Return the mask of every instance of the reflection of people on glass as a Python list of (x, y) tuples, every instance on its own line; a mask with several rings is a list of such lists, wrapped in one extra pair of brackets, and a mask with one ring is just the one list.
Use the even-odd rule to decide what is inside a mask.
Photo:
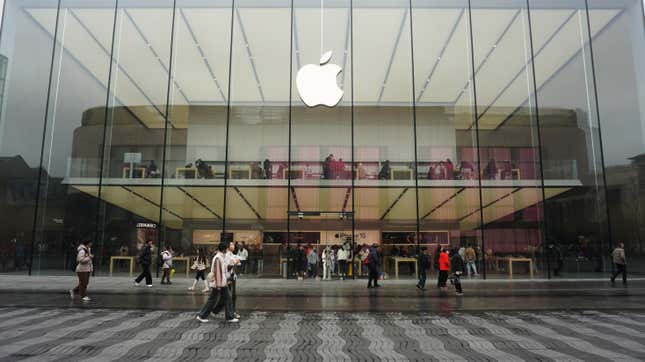
[(491, 158), (488, 163), (484, 171), (484, 174), (487, 179), (496, 179), (498, 170), (495, 159)]
[(380, 180), (390, 179), (391, 169), (389, 164), (389, 160), (385, 160), (380, 171), (378, 176)]

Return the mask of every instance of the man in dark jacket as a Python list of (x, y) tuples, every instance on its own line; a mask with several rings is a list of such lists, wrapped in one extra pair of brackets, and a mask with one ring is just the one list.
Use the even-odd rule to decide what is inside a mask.
[(377, 248), (377, 244), (373, 244), (369, 252), (368, 259), (368, 263), (369, 275), (368, 284), (367, 288), (377, 288), (381, 286), (378, 284), (379, 272), (379, 268), (380, 262)]
[(456, 289), (456, 295), (459, 296), (463, 295), (462, 284), (461, 286), (460, 278), (463, 272), (464, 268), (464, 261), (461, 256), (458, 252), (458, 249), (454, 248), (451, 253), (451, 260), (450, 264), (451, 268), (451, 273), (453, 274), (453, 278), (452, 282)]
[(416, 287), (421, 290), (425, 290), (426, 276), (427, 276), (426, 271), (429, 267), (430, 262), (429, 257), (427, 254), (427, 247), (421, 247), (419, 256), (418, 257), (418, 264), (419, 280)]
[(150, 270), (150, 267), (152, 259), (151, 249), (152, 241), (148, 240), (142, 249), (140, 254), (137, 260), (141, 266), (142, 270), (141, 274), (136, 278), (134, 282), (135, 286), (139, 286), (143, 278), (146, 278), (146, 287), (152, 287), (152, 278)]

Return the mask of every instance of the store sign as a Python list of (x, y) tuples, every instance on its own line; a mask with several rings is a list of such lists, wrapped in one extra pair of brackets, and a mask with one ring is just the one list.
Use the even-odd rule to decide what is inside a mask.
[(156, 229), (157, 225), (153, 223), (137, 223), (136, 226), (136, 228), (152, 229)]
[(329, 64), (333, 51), (328, 51), (320, 58), (320, 64), (308, 64), (304, 66), (298, 71), (296, 82), (299, 94), (303, 102), (309, 107), (324, 105), (328, 107), (333, 107), (337, 105), (343, 96), (344, 91), (338, 87), (336, 79), (338, 74), (342, 71), (341, 67), (335, 64)]

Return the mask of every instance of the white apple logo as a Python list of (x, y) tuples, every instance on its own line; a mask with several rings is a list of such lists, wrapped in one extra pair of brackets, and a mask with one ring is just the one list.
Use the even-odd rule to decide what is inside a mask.
[(335, 64), (327, 64), (332, 56), (332, 51), (328, 51), (320, 58), (320, 65), (312, 64), (308, 64), (302, 67), (298, 72), (296, 81), (299, 94), (303, 102), (309, 107), (314, 107), (320, 105), (324, 105), (328, 107), (333, 107), (337, 105), (345, 92), (338, 87), (336, 79), (338, 74), (342, 71), (341, 67)]

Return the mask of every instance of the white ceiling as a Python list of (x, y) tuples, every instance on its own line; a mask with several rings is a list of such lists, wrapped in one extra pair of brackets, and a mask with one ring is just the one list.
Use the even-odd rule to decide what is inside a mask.
[[(344, 68), (338, 82), (346, 92), (341, 104), (349, 105), (353, 95), (355, 105), (410, 105), (414, 97), (419, 107), (434, 105), (463, 106), (467, 111), (473, 103), (469, 79), (472, 73), (467, 11), (461, 8), (413, 8), (415, 93), (413, 97), (410, 26), (410, 14), (407, 8), (359, 7), (353, 11), (353, 48), (350, 39), (348, 8), (325, 8), (323, 51), (334, 50), (332, 61)], [(300, 65), (317, 62), (320, 56), (320, 9), (313, 7), (295, 7), (294, 19), (293, 59), (290, 59), (290, 9), (286, 7), (256, 8), (235, 8), (230, 93), (233, 104), (288, 104), (289, 95), (290, 63), (295, 73)], [(479, 8), (472, 10), (475, 75), (480, 124), (484, 128), (495, 128), (515, 110), (529, 100), (532, 93), (528, 13), (525, 9), (493, 9)], [(132, 110), (148, 127), (163, 127), (169, 67), (172, 8), (139, 8), (118, 9), (112, 79), (115, 105), (138, 106)], [(173, 79), (170, 103), (177, 106), (226, 104), (228, 93), (229, 49), (231, 18), (231, 8), (177, 8), (173, 56)], [(531, 13), (536, 85), (538, 89), (583, 49), (586, 35), (586, 15), (579, 9), (533, 9)], [(103, 86), (107, 86), (108, 79), (114, 10), (107, 8), (61, 8), (57, 43)], [(56, 10), (32, 8), (25, 11), (53, 36)], [(598, 34), (620, 11), (615, 9), (593, 9), (592, 36)], [(177, 114), (173, 126), (184, 127), (188, 124)], [(294, 87), (292, 94), (294, 104), (301, 104)], [(350, 90), (352, 74), (354, 90)], [(353, 49), (353, 68), (350, 54)]]

